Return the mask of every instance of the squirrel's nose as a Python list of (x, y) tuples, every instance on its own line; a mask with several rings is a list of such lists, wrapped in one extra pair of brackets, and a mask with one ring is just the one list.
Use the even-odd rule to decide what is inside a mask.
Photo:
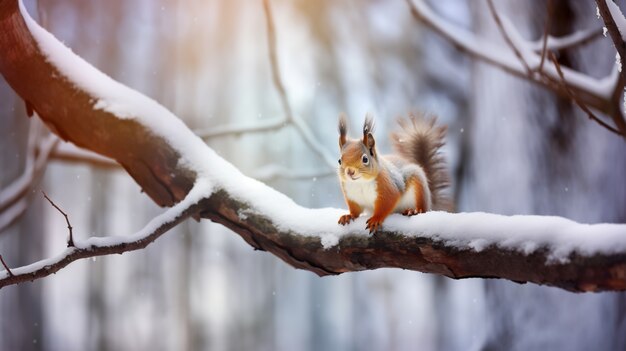
[(355, 173), (356, 172), (352, 169), (350, 168), (349, 167), (346, 171), (348, 175), (352, 177)]

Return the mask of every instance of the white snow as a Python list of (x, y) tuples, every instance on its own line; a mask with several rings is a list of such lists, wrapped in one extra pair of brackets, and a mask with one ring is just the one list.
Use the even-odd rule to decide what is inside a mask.
[(60, 72), (82, 89), (100, 98), (94, 102), (94, 108), (104, 110), (124, 119), (134, 119), (153, 130), (157, 134), (163, 137), (178, 150), (186, 150), (183, 157), (180, 161), (186, 166), (202, 174), (203, 157), (205, 153), (202, 140), (190, 131), (181, 120), (164, 107), (152, 99), (112, 79), (75, 54), (50, 33), (36, 23), (27, 12), (22, 0), (19, 1), (20, 10), (29, 29), (50, 63), (56, 66)]
[[(324, 248), (336, 246), (341, 238), (349, 234), (365, 237), (370, 235), (365, 228), (366, 215), (345, 226), (337, 224), (338, 218), (348, 210), (331, 208), (313, 209), (305, 208), (294, 203), (290, 198), (258, 181), (245, 176), (231, 164), (219, 156), (187, 128), (182, 121), (158, 103), (140, 93), (112, 80), (72, 52), (30, 18), (20, 1), (20, 7), (31, 31), (50, 61), (64, 74), (90, 93), (99, 98), (93, 107), (104, 109), (121, 118), (132, 118), (167, 140), (182, 155), (184, 164), (197, 171), (199, 176), (193, 188), (182, 201), (155, 218), (137, 233), (123, 237), (96, 237), (81, 241), (79, 236), (74, 237), (77, 248), (88, 248), (94, 245), (110, 245), (142, 239), (160, 225), (172, 220), (188, 207), (220, 188), (227, 189), (232, 197), (248, 204), (251, 208), (239, 214), (240, 219), (245, 220), (255, 213), (270, 218), (279, 230), (297, 235), (319, 237)], [(585, 255), (604, 253), (626, 252), (626, 224), (581, 224), (561, 217), (531, 216), (507, 216), (484, 213), (460, 213), (431, 212), (410, 217), (393, 214), (383, 224), (383, 230), (403, 233), (411, 237), (426, 237), (457, 247), (480, 251), (491, 245), (529, 253), (544, 246), (550, 250), (549, 259), (557, 262), (566, 261), (570, 253), (575, 252)], [(70, 247), (58, 256), (14, 270), (15, 274), (31, 271), (58, 261), (75, 249)], [(519, 65), (517, 59), (507, 54), (507, 61), (515, 61), (510, 65)], [(0, 278), (8, 274), (2, 271)]]
[[(605, 0), (608, 8), (620, 32), (622, 39), (626, 41), (626, 19), (623, 14), (618, 5), (611, 0)], [(603, 29), (606, 30), (606, 28)]]

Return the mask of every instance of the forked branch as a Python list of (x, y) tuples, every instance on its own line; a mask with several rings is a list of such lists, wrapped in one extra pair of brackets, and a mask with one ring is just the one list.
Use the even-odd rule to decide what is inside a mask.
[[(547, 50), (564, 48), (582, 44), (597, 36), (592, 34), (597, 31), (575, 32), (568, 37), (553, 39), (558, 44), (552, 44), (544, 31), (541, 51), (536, 43), (524, 40), (507, 18), (498, 13), (491, 0), (487, 1), (493, 17), (507, 44), (506, 48), (480, 36), (451, 24), (432, 10), (424, 0), (406, 0), (414, 18), (438, 33), (460, 50), (516, 76), (523, 78), (543, 86), (568, 99), (577, 98), (576, 104), (585, 106), (589, 109), (594, 109), (611, 117), (614, 124), (609, 130), (618, 130), (622, 138), (626, 138), (626, 120), (621, 108), (621, 100), (624, 84), (624, 74), (609, 74), (606, 78), (598, 79), (566, 67), (561, 67), (561, 74), (553, 67), (545, 67), (544, 63)], [(601, 3), (606, 7), (604, 0), (597, 0), (602, 15)], [(607, 122), (598, 123), (606, 128)], [(548, 2), (548, 12), (550, 12), (550, 2)], [(593, 118), (596, 122), (602, 119)], [(614, 31), (607, 26), (609, 32)]]
[(42, 193), (45, 199), (58, 211), (63, 215), (66, 221), (68, 230), (69, 232), (68, 234), (67, 247), (72, 247), (74, 246), (73, 233), (73, 228), (70, 223), (68, 215), (58, 206), (50, 199), (44, 191), (42, 191)]

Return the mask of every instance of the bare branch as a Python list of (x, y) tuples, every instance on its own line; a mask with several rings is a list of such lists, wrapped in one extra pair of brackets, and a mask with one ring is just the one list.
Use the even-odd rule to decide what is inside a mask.
[(288, 120), (292, 120), (293, 114), (292, 109), (288, 99), (286, 90), (282, 81), (276, 50), (276, 36), (273, 16), (269, 0), (263, 0), (264, 13), (266, 18), (268, 47), (273, 83), (279, 94), (282, 107)]
[[(625, 123), (621, 113), (616, 113), (615, 99), (611, 95), (608, 86), (620, 86), (620, 75), (614, 75), (612, 71), (606, 78), (596, 79), (566, 67), (561, 67), (561, 71), (567, 83), (567, 88), (561, 83), (561, 79), (557, 71), (552, 67), (544, 67), (540, 74), (536, 74), (541, 64), (541, 56), (531, 49), (535, 45), (522, 39), (514, 27), (510, 25), (501, 18), (499, 26), (504, 30), (518, 53), (523, 58), (531, 72), (529, 73), (525, 66), (519, 59), (516, 54), (466, 30), (454, 26), (438, 15), (428, 6), (424, 0), (406, 0), (415, 19), (431, 28), (453, 44), (459, 49), (477, 58), (514, 75), (539, 84), (551, 90), (565, 98), (571, 98), (570, 93), (572, 91), (579, 101), (588, 107), (593, 108), (612, 117), (617, 125)], [(619, 127), (621, 136), (626, 136)], [(551, 41), (548, 39), (548, 47)]]
[(8, 274), (9, 277), (14, 277), (14, 275), (10, 269), (5, 262), (2, 255), (0, 253), (0, 261)]
[(289, 119), (283, 117), (279, 118), (275, 118), (259, 121), (256, 123), (249, 125), (222, 126), (203, 129), (199, 129), (193, 130), (197, 135), (204, 139), (220, 137), (231, 135), (235, 135), (235, 136), (247, 133), (251, 133), (272, 131), (280, 129), (284, 127), (289, 123)]
[(496, 10), (492, 0), (487, 0), (488, 6), (491, 14), (494, 19), (499, 30), (501, 34), (505, 40), (507, 44), (524, 67), (526, 71), (530, 76), (531, 70), (526, 61), (519, 50), (516, 46), (512, 41), (507, 31), (503, 26), (501, 18)]
[(304, 140), (311, 149), (321, 157), (331, 170), (336, 168), (335, 161), (314, 137), (313, 133), (301, 118), (293, 114), (285, 88), (281, 78), (280, 67), (278, 61), (277, 53), (276, 34), (272, 12), (269, 0), (263, 0), (264, 10), (267, 25), (268, 45), (268, 50), (273, 80), (274, 85), (280, 97), (282, 107), (288, 121), (294, 125), (296, 129), (302, 136)]
[(24, 196), (7, 208), (0, 212), (0, 233), (1, 233), (21, 217), (26, 211), (29, 205), (29, 201), (28, 197)]
[[(63, 253), (55, 257), (39, 261), (26, 266), (9, 270), (5, 264), (6, 273), (0, 271), (0, 288), (8, 285), (12, 285), (45, 277), (58, 271), (72, 262), (80, 259), (115, 254), (120, 254), (125, 252), (143, 249), (166, 232), (191, 216), (197, 215), (201, 209), (199, 203), (207, 193), (207, 183), (201, 180), (189, 193), (187, 197), (179, 203), (153, 219), (140, 231), (130, 236), (124, 237), (94, 237), (82, 242), (77, 242), (73, 245), (68, 247)], [(53, 204), (57, 209), (63, 213), (58, 207)]]
[(3, 188), (0, 194), (0, 212), (16, 201), (20, 199), (23, 193), (27, 192), (28, 186), (32, 183), (37, 155), (37, 144), (39, 136), (39, 123), (31, 121), (29, 128), (26, 155), (25, 168), (21, 175), (10, 184)]
[(30, 128), (25, 169), (20, 176), (4, 188), (0, 193), (0, 233), (17, 220), (26, 210), (28, 204), (31, 191), (44, 174), (49, 157), (51, 152), (58, 143), (59, 139), (53, 135), (48, 136), (38, 143), (39, 136), (39, 123), (33, 121)]
[(552, 61), (561, 79), (563, 85), (570, 95), (571, 100), (575, 102), (589, 117), (591, 119), (595, 121), (602, 126), (608, 130), (616, 134), (616, 135), (620, 135), (620, 132), (618, 130), (607, 124), (599, 118), (582, 102), (578, 99), (574, 92), (571, 91), (564, 77), (559, 63), (554, 54), (551, 51), (549, 54)]
[[(623, 35), (621, 34), (609, 7), (608, 1), (610, 1), (616, 12), (623, 17), (623, 15), (615, 3), (611, 0), (596, 0), (597, 7), (607, 30), (620, 57), (620, 65), (623, 65), (626, 60), (626, 43), (623, 39)], [(612, 117), (615, 124), (622, 135), (626, 138), (626, 121), (624, 115), (621, 111), (622, 97), (626, 83), (626, 69), (620, 68), (619, 78), (616, 84), (611, 98), (612, 104), (612, 111), (608, 114)]]
[(69, 232), (67, 244), (67, 247), (74, 247), (73, 232), (73, 228), (70, 223), (68, 215), (58, 206), (50, 199), (44, 191), (42, 191), (42, 193), (45, 199), (56, 209), (64, 216), (66, 221), (68, 230)]
[(65, 142), (59, 142), (55, 148), (51, 152), (50, 158), (54, 160), (72, 163), (86, 163), (94, 167), (109, 169), (121, 169), (120, 165), (111, 159), (81, 148), (76, 147), (74, 144)]
[(278, 178), (294, 180), (308, 180), (336, 175), (336, 171), (325, 170), (305, 171), (297, 171), (278, 165), (267, 165), (255, 171), (253, 177), (260, 180), (267, 181)]
[(547, 0), (546, 7), (547, 11), (545, 24), (544, 27), (543, 41), (541, 53), (541, 59), (539, 67), (537, 72), (543, 72), (543, 68), (547, 51), (547, 44), (550, 30), (552, 13), (553, 11), (552, 0)]
[[(546, 50), (557, 51), (575, 48), (575, 47), (582, 46), (594, 40), (602, 37), (602, 28), (593, 28), (589, 29), (576, 31), (565, 36), (559, 37), (555, 37), (548, 35), (546, 42)], [(539, 40), (533, 41), (529, 43), (529, 47), (536, 52), (540, 52), (543, 50), (544, 42), (544, 36)], [(552, 9), (553, 5), (551, 5)]]

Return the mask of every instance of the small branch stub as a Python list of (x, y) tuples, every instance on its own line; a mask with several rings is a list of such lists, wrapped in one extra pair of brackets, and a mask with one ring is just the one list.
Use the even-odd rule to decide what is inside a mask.
[(73, 228), (71, 225), (67, 214), (56, 205), (47, 195), (43, 190), (42, 193), (47, 201), (62, 214), (65, 218), (68, 227), (69, 233), (69, 235), (67, 243), (67, 247), (74, 247), (73, 234)]
[(10, 269), (5, 262), (1, 254), (0, 257), (0, 261), (5, 269), (9, 275), (9, 277), (14, 277), (14, 275)]

